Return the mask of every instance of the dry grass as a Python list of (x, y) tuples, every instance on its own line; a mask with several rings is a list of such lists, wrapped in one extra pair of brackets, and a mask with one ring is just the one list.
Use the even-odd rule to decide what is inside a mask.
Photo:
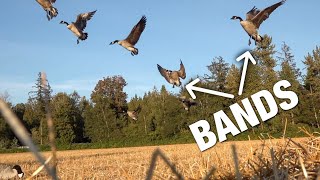
[[(261, 155), (265, 160), (263, 162), (268, 163), (267, 159), (271, 159), (270, 152), (271, 146), (277, 153), (280, 147), (285, 147), (286, 141), (282, 140), (268, 140), (263, 143), (263, 141), (230, 142), (220, 143), (214, 147), (202, 153), (199, 151), (198, 147), (194, 144), (145, 147), (121, 148), (109, 149), (81, 150), (63, 151), (58, 152), (58, 174), (61, 179), (145, 179), (150, 162), (152, 154), (158, 147), (163, 152), (176, 167), (178, 171), (187, 179), (200, 179), (206, 176), (206, 175), (214, 165), (216, 170), (211, 178), (216, 179), (234, 179), (235, 175), (234, 160), (231, 145), (235, 144), (240, 168), (240, 173), (247, 178), (249, 173), (252, 178), (255, 173), (253, 168), (249, 165), (248, 160), (252, 164), (256, 163), (259, 164), (257, 157)], [(40, 165), (31, 153), (20, 153), (16, 154), (0, 154), (0, 163), (19, 163), (25, 171), (27, 177), (31, 175)], [(158, 158), (153, 175), (153, 179), (177, 179), (168, 166), (164, 162)], [(45, 172), (41, 172), (33, 179), (49, 179)], [(294, 139), (294, 142), (303, 144), (308, 139)], [(48, 152), (43, 155), (48, 158), (52, 154)], [(260, 164), (260, 168), (264, 166)]]

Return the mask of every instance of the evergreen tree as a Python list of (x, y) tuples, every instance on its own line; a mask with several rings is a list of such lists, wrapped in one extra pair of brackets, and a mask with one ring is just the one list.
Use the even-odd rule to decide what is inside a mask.
[(277, 62), (273, 57), (276, 51), (275, 50), (275, 46), (272, 42), (272, 38), (266, 35), (265, 35), (263, 41), (257, 45), (257, 46), (252, 52), (258, 65), (259, 65), (261, 69), (260, 73), (262, 79), (263, 87), (271, 92), (275, 83), (278, 81), (278, 77), (276, 71), (273, 69), (277, 66)]
[(308, 54), (305, 58), (304, 64), (305, 64), (307, 69), (307, 73), (304, 81), (304, 85), (308, 92), (309, 106), (312, 110), (315, 121), (310, 120), (310, 124), (314, 125), (315, 126), (320, 127), (319, 113), (320, 105), (320, 100), (319, 102), (320, 96), (320, 48), (318, 47), (317, 46), (315, 50), (313, 50), (312, 54), (308, 53)]
[(91, 123), (87, 121), (90, 120), (90, 112), (92, 112), (92, 105), (89, 100), (87, 100), (85, 96), (83, 97), (82, 97), (79, 103), (79, 107), (80, 115), (82, 119), (83, 123), (83, 129), (81, 131), (83, 132), (77, 132), (78, 136), (82, 133), (82, 142), (90, 142), (90, 138), (87, 132), (86, 124), (90, 124)]
[[(230, 68), (228, 63), (226, 63), (224, 59), (220, 56), (215, 58), (214, 58), (210, 65), (208, 66), (207, 67), (210, 73), (210, 75), (205, 75), (206, 84), (206, 88), (211, 89), (216, 91), (225, 92), (227, 91), (226, 87), (227, 79), (227, 75)], [(211, 115), (211, 113), (216, 111), (225, 109), (230, 102), (230, 101), (223, 97), (220, 97), (216, 96), (215, 98), (209, 98), (209, 97), (212, 97), (212, 95), (208, 96), (206, 93), (205, 97), (210, 99), (204, 101), (208, 106), (207, 105), (206, 111), (210, 113)]]
[(229, 69), (229, 64), (225, 62), (225, 60), (220, 56), (215, 58), (214, 58), (210, 65), (207, 66), (207, 67), (210, 72), (209, 76), (207, 73), (205, 76), (205, 80), (207, 80), (212, 88), (216, 89), (215, 90), (223, 92), (225, 90), (225, 86), (227, 74)]
[(320, 48), (318, 47), (317, 46), (315, 50), (313, 50), (312, 54), (308, 53), (308, 54), (305, 58), (304, 64), (305, 64), (307, 69), (307, 73), (305, 79), (305, 85), (306, 89), (310, 91), (310, 93), (314, 93), (315, 94), (320, 93)]
[(83, 142), (84, 140), (84, 119), (82, 115), (83, 111), (83, 107), (86, 100), (85, 97), (81, 98), (79, 94), (75, 91), (69, 95), (71, 101), (72, 113), (74, 117), (75, 121), (75, 123), (73, 127), (73, 131), (75, 132), (75, 137), (74, 142)]
[[(274, 44), (272, 44), (272, 38), (266, 35), (265, 35), (263, 41), (257, 45), (257, 47), (251, 52), (257, 62), (257, 65), (254, 65), (256, 70), (257, 70), (257, 75), (255, 76), (260, 76), (260, 81), (255, 85), (260, 87), (254, 88), (258, 90), (256, 91), (251, 93), (251, 95), (261, 90), (267, 90), (273, 94), (273, 88), (274, 84), (278, 81), (278, 75), (274, 68), (277, 66), (277, 62), (274, 58), (274, 54), (276, 53)], [(264, 125), (267, 125), (268, 129), (265, 130), (270, 131), (279, 131), (279, 129), (277, 129), (278, 125), (280, 122), (280, 120), (276, 118), (272, 118), (274, 119), (267, 121), (263, 123), (261, 123), (261, 127), (264, 131)], [(251, 78), (246, 78), (246, 83), (251, 80), (249, 79)], [(267, 105), (264, 106), (268, 109)], [(252, 72), (246, 72), (248, 73), (246, 74), (250, 73)]]
[(38, 78), (36, 81), (35, 86), (32, 87), (36, 89), (36, 90), (29, 92), (29, 97), (28, 101), (26, 105), (26, 111), (24, 117), (24, 118), (30, 127), (31, 129), (32, 136), (35, 141), (40, 143), (41, 145), (47, 142), (48, 138), (47, 132), (46, 117), (46, 113), (45, 106), (46, 100), (49, 104), (51, 100), (51, 95), (52, 91), (49, 82), (47, 87), (43, 87), (41, 83), (42, 79), (41, 78), (41, 73), (38, 74)]
[[(297, 67), (294, 58), (294, 56), (292, 55), (290, 47), (285, 43), (284, 42), (281, 48), (281, 54), (278, 58), (281, 63), (281, 65), (280, 63), (281, 68), (279, 72), (279, 78), (282, 80), (286, 80), (290, 82), (292, 86), (287, 89), (290, 90), (298, 94), (299, 98), (302, 95), (301, 88), (298, 78), (301, 76), (300, 70)], [(289, 122), (292, 122), (293, 125), (297, 121), (297, 117), (300, 113), (301, 109), (301, 105), (297, 108), (293, 109), (289, 111), (280, 111), (281, 116), (283, 121), (286, 118), (290, 120)]]

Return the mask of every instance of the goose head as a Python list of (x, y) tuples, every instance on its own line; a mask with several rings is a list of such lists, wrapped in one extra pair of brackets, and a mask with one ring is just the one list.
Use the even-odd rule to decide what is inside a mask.
[(108, 45), (112, 45), (116, 43), (119, 43), (119, 40), (116, 40), (112, 42)]
[(17, 172), (18, 177), (21, 178), (24, 176), (24, 172), (22, 172), (22, 170), (20, 166), (18, 165), (14, 165), (12, 169), (16, 170)]
[(70, 24), (64, 21), (60, 21), (60, 24), (66, 24), (68, 26)]
[(234, 16), (230, 19), (233, 20), (237, 20), (238, 18), (241, 22), (242, 21), (244, 20), (240, 17), (238, 16)]

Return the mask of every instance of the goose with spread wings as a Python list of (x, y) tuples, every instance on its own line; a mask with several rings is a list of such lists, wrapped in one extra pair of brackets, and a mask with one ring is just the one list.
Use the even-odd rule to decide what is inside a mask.
[(145, 28), (147, 20), (146, 16), (142, 16), (142, 17), (139, 22), (135, 25), (126, 39), (122, 40), (116, 40), (110, 43), (110, 45), (112, 45), (116, 43), (120, 45), (129, 51), (130, 51), (132, 56), (137, 55), (139, 51), (138, 50), (136, 47), (134, 47), (139, 40), (141, 35)]
[(74, 35), (78, 37), (77, 42), (77, 44), (79, 44), (79, 40), (86, 40), (88, 36), (88, 33), (84, 32), (83, 32), (86, 27), (87, 23), (93, 16), (96, 12), (96, 10), (91, 12), (79, 14), (77, 17), (76, 22), (68, 23), (64, 21), (61, 21), (60, 24), (66, 24), (68, 29), (74, 33)]
[(48, 20), (50, 21), (50, 20), (58, 15), (58, 11), (54, 6), (53, 8), (53, 4), (57, 1), (55, 0), (36, 0), (42, 7), (46, 12), (48, 14), (46, 15)]
[(136, 121), (138, 120), (138, 114), (139, 114), (141, 110), (141, 106), (139, 105), (135, 110), (131, 111), (128, 110), (127, 113), (129, 117)]
[(179, 99), (182, 103), (185, 110), (188, 111), (189, 111), (190, 107), (195, 106), (198, 104), (198, 103), (191, 98), (187, 98), (184, 96), (180, 97), (179, 98)]
[(246, 15), (246, 20), (243, 20), (241, 17), (237, 16), (233, 16), (231, 19), (235, 20), (238, 19), (240, 20), (240, 24), (250, 37), (249, 40), (249, 47), (251, 44), (251, 37), (254, 41), (255, 39), (255, 43), (260, 42), (263, 40), (263, 37), (259, 35), (258, 31), (261, 24), (267, 19), (268, 19), (272, 12), (280, 6), (285, 3), (286, 0), (283, 0), (279, 2), (262, 10), (260, 10), (255, 7), (252, 8)]
[(186, 77), (185, 67), (184, 66), (181, 60), (180, 61), (180, 69), (177, 71), (168, 70), (164, 68), (162, 68), (158, 63), (157, 66), (159, 71), (162, 76), (171, 84), (173, 84), (173, 89), (176, 86), (180, 86), (181, 84), (180, 78), (185, 79)]

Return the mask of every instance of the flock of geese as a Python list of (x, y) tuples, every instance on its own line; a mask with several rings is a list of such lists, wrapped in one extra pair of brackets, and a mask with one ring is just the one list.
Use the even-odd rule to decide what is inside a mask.
[[(249, 47), (251, 44), (251, 39), (255, 40), (255, 44), (259, 43), (263, 41), (263, 37), (259, 33), (259, 28), (262, 23), (267, 19), (268, 19), (271, 13), (280, 6), (285, 3), (286, 0), (281, 1), (262, 10), (260, 10), (255, 7), (248, 11), (246, 15), (246, 20), (244, 20), (238, 16), (234, 16), (230, 19), (235, 20), (239, 20), (242, 27), (247, 33), (249, 37)], [(142, 16), (138, 23), (133, 27), (129, 35), (125, 39), (121, 40), (116, 40), (110, 43), (110, 45), (117, 44), (130, 51), (132, 56), (138, 55), (139, 51), (135, 46), (139, 40), (141, 35), (145, 28), (147, 20), (146, 16)], [(60, 24), (65, 24), (70, 31), (77, 37), (77, 44), (79, 44), (79, 40), (83, 41), (88, 38), (88, 33), (84, 31), (87, 25), (87, 22), (94, 16), (97, 11), (95, 11), (84, 13), (78, 15), (75, 22), (69, 23), (65, 21), (60, 21)], [(164, 68), (157, 64), (158, 69), (160, 73), (165, 79), (169, 83), (173, 85), (173, 89), (176, 86), (181, 86), (181, 79), (186, 79), (186, 71), (184, 65), (180, 59), (180, 69), (175, 71), (169, 70)], [(19, 165), (10, 166), (4, 165), (0, 165), (0, 179), (9, 179), (18, 176), (19, 178), (23, 177), (24, 173)], [(46, 16), (49, 21), (54, 18), (58, 16), (58, 9), (53, 6), (56, 0), (36, 0), (46, 13)], [(197, 105), (197, 102), (190, 98), (183, 97), (178, 98), (182, 103), (185, 110), (189, 111), (190, 107)], [(138, 115), (141, 110), (140, 104), (139, 107), (132, 111), (127, 111), (128, 116), (134, 120), (138, 120)]]
[[(247, 12), (245, 20), (238, 16), (234, 16), (230, 19), (235, 20), (239, 20), (242, 27), (247, 33), (249, 37), (249, 47), (251, 44), (251, 39), (255, 40), (255, 44), (259, 43), (263, 41), (263, 37), (259, 33), (259, 28), (262, 23), (267, 19), (268, 19), (271, 13), (280, 6), (285, 3), (286, 0), (281, 0), (281, 1), (266, 8), (262, 10), (260, 10), (254, 7), (249, 11)], [(112, 41), (109, 45), (117, 44), (130, 51), (132, 56), (138, 55), (139, 51), (135, 46), (138, 42), (146, 26), (147, 20), (146, 16), (142, 16), (138, 23), (134, 26), (129, 34), (125, 39)], [(70, 31), (77, 37), (77, 44), (79, 44), (80, 40), (83, 41), (88, 38), (88, 33), (84, 31), (87, 25), (87, 22), (92, 19), (97, 11), (96, 9), (95, 11), (84, 13), (79, 14), (74, 22), (69, 23), (65, 21), (60, 21), (60, 24), (65, 24)], [(180, 70), (169, 70), (164, 68), (157, 63), (157, 67), (160, 73), (168, 83), (172, 84), (172, 88), (181, 86), (181, 79), (186, 79), (186, 71), (184, 65), (180, 59)], [(39, 4), (45, 10), (48, 21), (58, 16), (58, 9), (53, 6), (56, 0), (36, 0)], [(189, 111), (190, 107), (198, 104), (191, 99), (188, 99), (184, 97), (179, 98), (185, 110)], [(137, 120), (139, 112), (142, 110), (140, 106), (132, 111), (127, 111), (128, 116), (135, 120)]]
[[(251, 39), (255, 40), (255, 44), (262, 42), (263, 38), (258, 31), (261, 24), (269, 17), (272, 12), (280, 6), (285, 3), (286, 0), (283, 0), (262, 10), (260, 10), (255, 7), (248, 11), (246, 15), (246, 20), (244, 20), (238, 16), (234, 16), (230, 19), (236, 20), (240, 20), (240, 24), (249, 36), (249, 47), (251, 44)], [(147, 20), (146, 16), (142, 16), (138, 23), (133, 27), (129, 35), (125, 39), (121, 40), (116, 40), (110, 43), (110, 45), (116, 44), (116, 43), (130, 51), (132, 56), (138, 55), (139, 51), (135, 46), (139, 40), (141, 35), (145, 28)], [(88, 33), (84, 31), (87, 25), (87, 22), (93, 17), (96, 12), (96, 9), (95, 11), (84, 13), (79, 14), (75, 22), (69, 23), (65, 21), (60, 21), (60, 24), (65, 24), (70, 31), (77, 37), (77, 44), (79, 44), (79, 40), (86, 40), (88, 37)], [(165, 69), (158, 65), (157, 66), (160, 73), (168, 82), (174, 86), (180, 86), (181, 84), (180, 78), (185, 79), (186, 77), (185, 69), (181, 61), (179, 71), (173, 71)], [(58, 9), (53, 6), (56, 0), (36, 0), (42, 7), (46, 12), (46, 16), (49, 21), (58, 15)]]

